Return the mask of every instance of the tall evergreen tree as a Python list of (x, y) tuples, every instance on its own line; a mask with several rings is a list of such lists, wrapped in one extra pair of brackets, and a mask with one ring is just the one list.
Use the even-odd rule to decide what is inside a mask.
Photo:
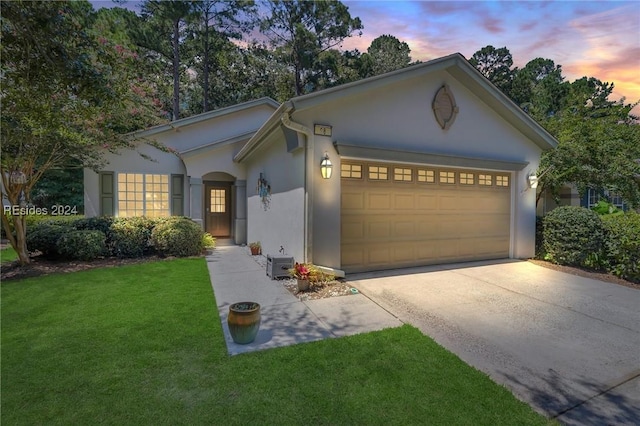
[(180, 55), (181, 47), (181, 41), (184, 36), (187, 22), (194, 19), (195, 2), (191, 0), (145, 0), (142, 6), (142, 15), (145, 21), (146, 25), (139, 34), (138, 41), (142, 46), (156, 52), (171, 63), (173, 87), (172, 106), (172, 119), (177, 120), (180, 116), (180, 91), (181, 59)]
[(346, 5), (336, 0), (306, 1), (294, 0), (290, 1), (276, 0), (266, 0), (269, 16), (261, 22), (261, 29), (278, 51), (282, 58), (292, 69), (294, 80), (294, 87), (296, 96), (316, 90), (314, 80), (321, 71), (318, 60), (322, 53), (339, 45), (345, 38), (350, 37), (356, 30), (361, 35), (362, 24), (359, 18), (352, 18)]

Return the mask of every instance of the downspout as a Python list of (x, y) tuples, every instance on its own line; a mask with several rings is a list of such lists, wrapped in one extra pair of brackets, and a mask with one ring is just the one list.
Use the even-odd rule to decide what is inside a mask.
[(313, 171), (309, 166), (313, 152), (313, 135), (310, 129), (299, 123), (292, 121), (289, 113), (293, 110), (293, 106), (284, 112), (281, 117), (281, 123), (288, 128), (306, 136), (306, 140), (304, 164), (304, 185), (305, 189), (304, 210), (304, 262), (311, 262), (311, 256), (312, 234), (311, 228), (313, 223), (312, 216), (312, 210), (310, 207), (310, 199), (312, 199), (313, 189)]

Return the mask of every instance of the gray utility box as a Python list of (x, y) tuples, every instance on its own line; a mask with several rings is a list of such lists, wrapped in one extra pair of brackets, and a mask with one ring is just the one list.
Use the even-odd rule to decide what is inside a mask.
[(289, 277), (289, 269), (292, 269), (294, 261), (293, 257), (274, 257), (270, 255), (267, 255), (267, 260), (266, 275), (273, 279), (287, 277)]

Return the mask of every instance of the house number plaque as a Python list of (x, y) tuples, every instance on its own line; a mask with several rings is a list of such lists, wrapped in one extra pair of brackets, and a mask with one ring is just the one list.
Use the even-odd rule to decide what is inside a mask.
[(328, 125), (315, 124), (314, 127), (314, 133), (315, 135), (328, 136), (332, 136), (332, 127)]

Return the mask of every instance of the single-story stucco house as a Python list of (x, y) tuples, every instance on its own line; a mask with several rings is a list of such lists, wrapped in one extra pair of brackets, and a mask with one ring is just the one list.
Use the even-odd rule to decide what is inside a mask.
[[(535, 235), (535, 189), (530, 188), (542, 151), (556, 147), (557, 141), (478, 72), (462, 55), (457, 53), (400, 70), (294, 98), (282, 104), (264, 98), (183, 119), (135, 133), (136, 138), (150, 138), (176, 151), (178, 156), (141, 144), (138, 150), (155, 159), (154, 163), (131, 151), (108, 156), (108, 164), (101, 173), (85, 170), (85, 215), (186, 215), (201, 223), (205, 230), (218, 238), (230, 238), (237, 244), (260, 241), (265, 254), (293, 256), (296, 261), (305, 261), (348, 273), (452, 262), (504, 258), (526, 258), (534, 255)], [(330, 178), (321, 168), (321, 163), (332, 165)]]

